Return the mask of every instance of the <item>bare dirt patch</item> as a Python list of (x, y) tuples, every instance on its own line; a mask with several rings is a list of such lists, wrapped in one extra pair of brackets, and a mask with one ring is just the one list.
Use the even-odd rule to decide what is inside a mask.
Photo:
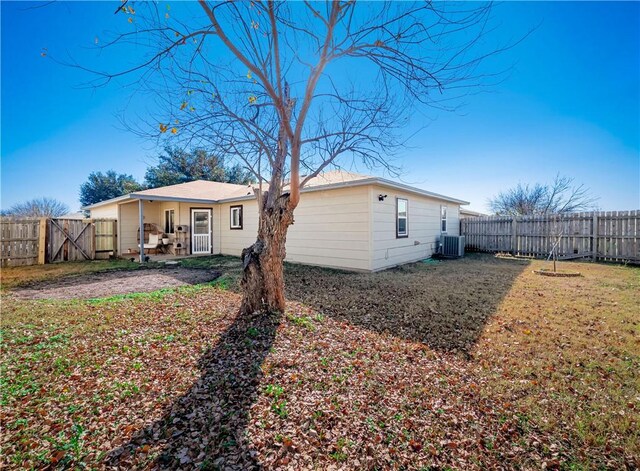
[(142, 269), (131, 271), (113, 271), (70, 276), (48, 281), (36, 282), (13, 290), (12, 295), (21, 299), (88, 299), (135, 293), (150, 292), (165, 288), (172, 288), (209, 282), (214, 280), (220, 276), (220, 272), (215, 270), (191, 269), (179, 267), (151, 269)]
[(486, 324), (516, 280), (529, 266), (527, 261), (503, 260), (481, 255), (470, 255), (463, 259), (455, 260), (420, 262), (406, 265), (376, 273), (352, 273), (298, 265), (286, 266), (287, 296), (291, 299), (302, 302), (331, 317), (381, 333), (388, 333), (405, 339), (422, 342), (438, 350), (469, 352), (481, 334)]

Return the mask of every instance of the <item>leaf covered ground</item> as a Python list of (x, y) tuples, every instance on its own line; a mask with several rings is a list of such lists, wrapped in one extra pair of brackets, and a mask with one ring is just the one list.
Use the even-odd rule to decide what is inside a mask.
[(300, 266), (287, 266), (289, 308), (283, 316), (238, 318), (239, 295), (235, 291), (236, 264), (219, 256), (189, 264), (232, 274), (207, 284), (132, 296), (117, 296), (94, 300), (21, 300), (2, 297), (2, 428), (0, 452), (3, 467), (10, 469), (34, 468), (365, 469), (479, 469), (483, 468), (634, 469), (640, 466), (639, 425), (640, 395), (640, 271), (636, 268), (584, 263), (562, 265), (583, 273), (581, 278), (547, 278), (531, 273), (544, 262), (524, 263), (475, 255), (462, 260), (412, 265), (375, 274), (353, 274)]

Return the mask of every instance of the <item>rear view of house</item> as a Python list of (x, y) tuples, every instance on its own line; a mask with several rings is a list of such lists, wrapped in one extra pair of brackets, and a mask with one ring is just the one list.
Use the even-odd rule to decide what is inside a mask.
[[(341, 171), (331, 171), (310, 180), (302, 191), (299, 205), (295, 211), (295, 224), (288, 229), (286, 261), (358, 271), (375, 271), (425, 258), (433, 254), (442, 235), (458, 235), (460, 207), (468, 202), (430, 192), (382, 178)], [(118, 222), (118, 254), (123, 255), (139, 252), (141, 227), (144, 242), (148, 242), (150, 233), (160, 233), (165, 242), (158, 248), (179, 255), (217, 254), (238, 255), (256, 239), (258, 220), (258, 205), (253, 187), (202, 180), (137, 192), (86, 207), (94, 218), (115, 218)]]

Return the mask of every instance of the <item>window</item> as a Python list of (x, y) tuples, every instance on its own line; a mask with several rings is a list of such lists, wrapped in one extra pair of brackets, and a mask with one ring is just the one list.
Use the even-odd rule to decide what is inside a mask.
[(230, 229), (234, 229), (238, 230), (243, 228), (243, 205), (237, 206), (230, 206)]
[(396, 234), (397, 238), (408, 237), (408, 200), (399, 198), (396, 198)]
[(446, 234), (447, 230), (447, 207), (445, 206), (441, 206), (441, 232)]
[(164, 229), (165, 234), (170, 234), (174, 233), (174, 211), (175, 210), (171, 209), (169, 210), (165, 210)]

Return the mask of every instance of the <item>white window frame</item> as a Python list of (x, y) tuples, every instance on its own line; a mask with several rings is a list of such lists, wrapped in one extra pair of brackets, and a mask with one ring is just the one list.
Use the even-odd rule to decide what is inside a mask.
[[(396, 201), (396, 238), (408, 238), (408, 199), (404, 198), (398, 198), (397, 196)], [(400, 216), (399, 205), (400, 207), (400, 201), (404, 201), (406, 206), (405, 212), (407, 214), (403, 217)], [(400, 231), (400, 222), (401, 218), (405, 220), (405, 231), (403, 232)]]
[(440, 208), (440, 227), (441, 233), (447, 233), (448, 226), (448, 222), (447, 217), (448, 209), (446, 205), (441, 205)]
[[(172, 209), (165, 209), (164, 212), (164, 233), (169, 234), (174, 234), (175, 232), (175, 209), (171, 208)], [(169, 227), (168, 221), (167, 217), (169, 213), (173, 213), (172, 221), (171, 225), (174, 227)], [(173, 231), (169, 231), (166, 229), (173, 229)]]
[[(230, 229), (235, 230), (243, 230), (243, 205), (230, 206)], [(239, 223), (236, 225), (234, 225), (234, 212), (238, 212), (238, 219)]]

